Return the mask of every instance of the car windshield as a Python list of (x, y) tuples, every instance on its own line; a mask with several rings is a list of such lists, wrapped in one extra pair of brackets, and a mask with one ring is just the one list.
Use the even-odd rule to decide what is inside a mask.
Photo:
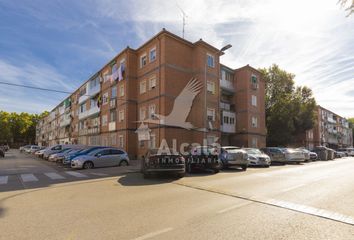
[(247, 148), (249, 149), (245, 149), (248, 154), (262, 154), (262, 152), (258, 149)]

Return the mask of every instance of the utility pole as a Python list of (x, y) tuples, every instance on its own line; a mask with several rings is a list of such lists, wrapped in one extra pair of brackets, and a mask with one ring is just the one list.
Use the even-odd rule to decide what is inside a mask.
[(184, 38), (185, 32), (186, 19), (187, 15), (186, 14), (181, 7), (177, 4), (177, 6), (180, 10), (182, 14), (183, 23), (182, 24), (182, 38)]

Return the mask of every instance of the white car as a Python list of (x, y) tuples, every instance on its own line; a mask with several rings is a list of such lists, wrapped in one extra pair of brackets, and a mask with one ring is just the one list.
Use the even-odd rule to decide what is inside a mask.
[(268, 167), (271, 165), (271, 161), (270, 157), (258, 149), (256, 148), (242, 148), (247, 152), (248, 156), (249, 166), (259, 166)]
[(71, 167), (73, 168), (86, 169), (90, 169), (96, 167), (102, 167), (121, 166), (125, 166), (129, 165), (129, 159), (128, 155), (125, 151), (115, 148), (104, 148), (102, 149), (98, 149), (89, 153), (85, 155), (78, 156), (71, 161)]
[(283, 153), (284, 151), (286, 161), (287, 163), (291, 163), (291, 162), (299, 164), (299, 163), (304, 162), (305, 162), (305, 154), (300, 150), (295, 149), (291, 148), (282, 148)]

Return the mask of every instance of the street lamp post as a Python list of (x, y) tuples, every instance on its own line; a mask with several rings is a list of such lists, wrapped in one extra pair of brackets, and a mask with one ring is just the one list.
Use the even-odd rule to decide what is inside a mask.
[[(204, 81), (205, 86), (204, 93), (204, 119), (205, 117), (204, 126), (204, 139), (205, 139), (208, 137), (206, 137), (208, 126), (207, 128), (208, 123), (207, 114), (207, 72), (208, 56), (206, 55), (205, 63), (204, 68), (204, 77), (205, 83)], [(219, 56), (223, 55), (226, 50), (232, 47), (232, 45), (230, 44), (228, 44), (223, 47), (217, 52), (217, 56)], [(218, 67), (218, 79), (219, 81), (220, 69), (220, 62), (219, 60)], [(202, 140), (204, 141), (206, 140)], [(215, 62), (214, 63), (215, 65)]]

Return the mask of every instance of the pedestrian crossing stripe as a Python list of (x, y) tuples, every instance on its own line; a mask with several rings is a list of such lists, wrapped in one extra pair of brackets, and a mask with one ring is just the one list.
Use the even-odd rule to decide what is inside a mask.
[(78, 172), (72, 171), (66, 171), (65, 173), (69, 175), (74, 176), (80, 178), (84, 178), (88, 177), (88, 176)]
[(45, 175), (50, 178), (50, 179), (55, 180), (65, 179), (66, 178), (62, 176), (57, 173), (53, 172), (48, 172), (50, 173), (44, 173), (44, 175)]
[(37, 180), (39, 179), (32, 174), (22, 174), (20, 175), (23, 182), (30, 182), (39, 181)]

